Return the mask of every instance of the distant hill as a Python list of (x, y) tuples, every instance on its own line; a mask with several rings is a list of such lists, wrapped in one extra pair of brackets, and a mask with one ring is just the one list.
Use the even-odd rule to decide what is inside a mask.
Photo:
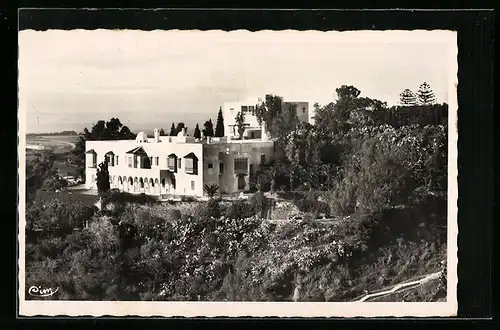
[(25, 134), (28, 136), (75, 136), (79, 134), (76, 131), (72, 130), (70, 131), (53, 132), (37, 133), (31, 133)]

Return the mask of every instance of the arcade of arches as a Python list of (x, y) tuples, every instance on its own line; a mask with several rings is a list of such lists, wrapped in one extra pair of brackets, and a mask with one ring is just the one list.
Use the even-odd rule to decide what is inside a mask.
[(170, 194), (175, 192), (175, 179), (173, 178), (165, 179), (167, 178), (160, 179), (156, 178), (124, 176), (110, 175), (110, 185), (111, 189), (118, 189), (121, 191), (133, 193), (144, 193), (154, 195), (166, 194)]

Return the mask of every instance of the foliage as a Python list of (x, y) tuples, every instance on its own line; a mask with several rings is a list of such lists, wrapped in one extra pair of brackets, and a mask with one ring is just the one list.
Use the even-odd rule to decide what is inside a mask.
[(129, 203), (137, 204), (142, 205), (150, 205), (155, 203), (158, 201), (154, 197), (147, 195), (143, 193), (139, 194), (132, 194), (124, 192), (117, 190), (111, 190), (104, 196), (105, 204), (113, 203), (123, 205)]
[(52, 175), (57, 175), (53, 167), (53, 161), (48, 161), (40, 157), (33, 157), (27, 158), (26, 167), (26, 188), (28, 195), (33, 194), (42, 187), (43, 183), (45, 177)]
[(195, 138), (200, 139), (201, 137), (201, 132), (199, 128), (199, 126), (197, 123), (193, 134), (193, 135)]
[(244, 113), (240, 111), (241, 112), (238, 112), (235, 118), (236, 127), (237, 127), (238, 138), (242, 140), (245, 129), (245, 117)]
[(213, 198), (217, 193), (219, 190), (219, 186), (215, 184), (205, 184), (203, 189), (205, 193), (206, 193), (209, 198)]
[(417, 94), (418, 99), (418, 103), (421, 105), (427, 106), (432, 105), (436, 103), (436, 99), (434, 93), (431, 88), (427, 82), (423, 82), (419, 87)]
[(79, 136), (79, 139), (72, 152), (76, 157), (76, 164), (78, 168), (77, 172), (80, 177), (85, 178), (85, 142), (88, 140), (130, 140), (135, 138), (136, 134), (130, 131), (128, 127), (123, 125), (118, 118), (112, 118), (107, 122), (100, 120), (92, 127), (90, 131), (85, 127), (83, 131)]
[(41, 190), (36, 193), (34, 200), (36, 202), (49, 202), (56, 199), (61, 200), (68, 204), (75, 203), (82, 203), (88, 206), (92, 206), (98, 201), (98, 197), (93, 195), (82, 194), (76, 193), (71, 193), (67, 191), (61, 192), (57, 192), (43, 191)]
[(176, 135), (181, 132), (186, 128), (185, 124), (183, 122), (179, 122), (176, 127), (176, 132), (175, 136)]
[(169, 136), (177, 136), (178, 131), (177, 133), (177, 131), (174, 123), (172, 123), (170, 130)]
[(400, 104), (403, 106), (416, 106), (417, 104), (417, 98), (415, 94), (409, 89), (405, 89), (400, 95)]
[(96, 172), (97, 172), (96, 175), (97, 187), (99, 195), (102, 196), (107, 193), (110, 189), (110, 180), (108, 168), (108, 165), (106, 161), (105, 161), (98, 165)]
[(60, 178), (55, 167), (55, 158), (53, 154), (49, 153), (41, 153), (43, 154), (27, 157), (26, 164), (26, 200), (29, 204), (35, 198), (38, 191), (50, 191), (54, 192), (58, 190), (61, 190), (67, 187), (67, 183), (64, 179)]
[(67, 229), (82, 228), (86, 221), (90, 220), (96, 210), (94, 206), (86, 204), (83, 202), (77, 202), (69, 200), (59, 199), (50, 199), (52, 200), (44, 201), (36, 200), (26, 208), (26, 226), (27, 230), (39, 230), (50, 231), (60, 229)]
[(346, 141), (354, 151), (346, 157), (346, 164), (341, 171), (342, 175), (332, 195), (331, 209), (337, 214), (342, 215), (350, 214), (357, 209), (373, 212), (386, 208), (408, 203), (417, 188), (429, 190), (445, 190), (445, 167), (447, 148), (444, 127), (440, 126), (435, 127), (429, 126), (422, 128), (415, 126), (408, 126), (397, 129), (387, 125), (377, 127), (351, 130), (349, 134), (344, 137)]
[(230, 219), (241, 219), (248, 218), (254, 216), (255, 212), (254, 208), (247, 201), (238, 199), (239, 200), (233, 201), (229, 207), (228, 207), (226, 211), (225, 216)]
[(260, 192), (257, 192), (250, 198), (249, 203), (251, 207), (253, 214), (259, 217), (266, 218), (267, 218), (267, 213), (272, 205), (272, 202), (266, 197), (262, 191), (258, 191)]
[[(275, 224), (250, 215), (258, 208), (260, 195), (248, 203), (242, 200), (232, 204), (227, 211), (231, 217), (218, 217), (219, 213), (208, 211), (219, 209), (221, 201), (213, 198), (204, 204), (198, 216), (194, 213), (179, 213), (176, 205), (154, 204), (147, 207), (129, 204), (120, 215), (118, 223), (106, 217), (94, 217), (89, 228), (57, 238), (46, 238), (34, 243), (27, 243), (27, 283), (56, 281), (61, 284), (61, 292), (55, 299), (101, 299), (198, 300), (198, 295), (203, 300), (290, 300), (293, 291), (292, 280), (302, 277), (304, 300), (349, 300), (361, 294), (366, 289), (380, 289), (377, 280), (381, 273), (386, 277), (380, 285), (387, 285), (436, 268), (442, 255), (436, 252), (445, 249), (436, 235), (444, 236), (442, 230), (432, 224), (446, 222), (446, 207), (441, 207), (437, 223), (420, 216), (385, 215), (380, 217), (355, 217), (349, 221), (329, 224), (300, 221)], [(392, 227), (399, 228), (389, 239), (404, 237), (405, 246), (383, 241), (383, 233)], [(420, 226), (419, 221), (426, 223), (426, 227)], [(376, 248), (382, 244), (388, 248)], [(430, 205), (425, 204), (422, 212)]]
[(224, 128), (224, 121), (222, 112), (222, 108), (220, 108), (218, 114), (215, 131), (215, 137), (222, 137), (225, 135)]
[(181, 201), (184, 202), (195, 202), (196, 200), (196, 198), (192, 196), (181, 196)]
[(210, 118), (209, 120), (204, 123), (203, 135), (206, 137), (213, 137), (214, 135), (214, 131), (213, 124)]
[(42, 190), (47, 191), (60, 191), (68, 187), (68, 182), (62, 178), (58, 176), (52, 176), (45, 179), (41, 188)]

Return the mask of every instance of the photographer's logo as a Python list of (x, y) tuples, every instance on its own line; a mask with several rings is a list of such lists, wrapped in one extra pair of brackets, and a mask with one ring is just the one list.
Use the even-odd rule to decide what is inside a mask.
[(31, 286), (28, 290), (28, 294), (35, 297), (49, 297), (53, 295), (57, 292), (59, 288), (54, 289), (52, 288), (44, 288), (40, 286)]

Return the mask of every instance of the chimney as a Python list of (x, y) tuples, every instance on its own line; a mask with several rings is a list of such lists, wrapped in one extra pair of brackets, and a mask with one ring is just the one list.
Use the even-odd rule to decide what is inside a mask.
[(160, 131), (157, 127), (155, 130), (154, 128), (154, 141), (155, 143), (159, 143), (160, 141)]

